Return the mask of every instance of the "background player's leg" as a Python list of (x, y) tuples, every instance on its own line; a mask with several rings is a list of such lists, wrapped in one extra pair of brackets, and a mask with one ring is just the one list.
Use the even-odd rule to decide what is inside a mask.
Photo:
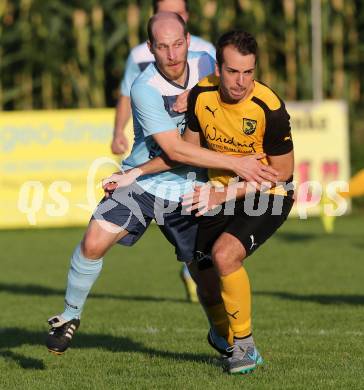
[(191, 275), (187, 266), (184, 262), (183, 264), (180, 271), (180, 276), (186, 291), (186, 294), (187, 300), (193, 303), (197, 303), (199, 300), (198, 301), (197, 291), (197, 287), (195, 282)]

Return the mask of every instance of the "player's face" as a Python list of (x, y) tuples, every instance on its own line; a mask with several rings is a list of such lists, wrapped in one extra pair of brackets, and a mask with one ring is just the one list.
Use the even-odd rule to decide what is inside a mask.
[(220, 78), (220, 92), (224, 101), (228, 103), (237, 103), (248, 97), (254, 86), (254, 75), (256, 58), (254, 54), (242, 55), (237, 49), (230, 45), (223, 48), (223, 62), (220, 69), (216, 66), (216, 73)]
[(186, 5), (184, 0), (164, 0), (157, 3), (157, 12), (173, 12), (179, 14), (184, 20), (186, 22), (188, 21), (189, 15), (186, 9)]
[(169, 79), (182, 84), (184, 83), (188, 49), (190, 39), (189, 34), (185, 37), (183, 28), (181, 24), (174, 20), (164, 20), (162, 21), (157, 21), (153, 27), (153, 34), (154, 40), (153, 44), (149, 46), (152, 53), (154, 54), (156, 63), (160, 71)]

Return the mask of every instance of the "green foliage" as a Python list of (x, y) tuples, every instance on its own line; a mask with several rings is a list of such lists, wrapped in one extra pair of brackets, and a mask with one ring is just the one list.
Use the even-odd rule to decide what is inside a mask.
[[(48, 2), (40, 0), (4, 0), (0, 9), (0, 45), (2, 53), (0, 67), (1, 72), (0, 83), (3, 93), (0, 99), (0, 106), (5, 109), (22, 108), (67, 107), (100, 107), (114, 102), (127, 55), (131, 44), (136, 44), (146, 38), (145, 24), (151, 13), (151, 1), (127, 1), (117, 0), (69, 1), (55, 0)], [(311, 75), (311, 59), (310, 0), (290, 0), (265, 2), (261, 0), (203, 0), (190, 2), (190, 30), (214, 42), (222, 32), (235, 27), (243, 28), (255, 34), (260, 45), (259, 77), (264, 81), (274, 84), (274, 88), (287, 99), (311, 99), (312, 87), (309, 82)], [(323, 0), (322, 5), (323, 38), (325, 63), (324, 76), (324, 86), (325, 96), (331, 98), (343, 98), (355, 105), (359, 103), (363, 86), (360, 70), (359, 46), (362, 33), (359, 26), (364, 17), (364, 7), (354, 0), (342, 1)], [(43, 73), (51, 75), (51, 86), (46, 86), (42, 80)], [(44, 101), (42, 88), (52, 88), (52, 93), (46, 94), (51, 102)]]
[[(0, 96), (0, 105), (3, 109), (50, 108), (102, 107), (106, 105), (106, 96), (111, 92), (104, 89), (107, 82), (105, 74), (110, 78), (120, 78), (124, 61), (128, 52), (128, 29), (126, 23), (127, 2), (117, 1), (69, 1), (55, 0), (48, 2), (40, 0), (13, 1), (8, 0), (0, 11), (0, 47), (3, 54), (0, 65), (0, 87), (3, 92)], [(50, 75), (50, 83), (44, 83), (44, 74)]]
[(364, 301), (362, 278), (364, 271), (362, 230), (363, 216), (341, 217), (336, 222), (336, 233), (326, 236), (318, 218), (304, 221), (291, 220), (246, 262), (253, 290), (253, 319), (255, 340), (265, 360), (265, 365), (250, 375), (233, 377), (223, 373), (217, 361), (217, 355), (206, 343), (207, 322), (199, 305), (186, 303), (178, 275), (179, 267), (171, 247), (163, 237), (156, 226), (151, 226), (146, 235), (133, 249), (117, 246), (106, 256), (102, 273), (94, 287), (85, 307), (80, 330), (76, 333), (71, 349), (63, 356), (50, 355), (43, 344), (47, 330), (46, 319), (62, 310), (66, 276), (71, 252), (82, 236), (83, 229), (64, 229), (3, 231), (0, 237), (0, 244), (3, 251), (0, 276), (0, 301), (2, 305), (0, 320), (0, 389), (15, 389), (270, 389), (362, 389), (364, 385), (362, 370), (364, 364), (363, 351), (364, 346), (362, 316)]
[[(42, 0), (1, 0), (0, 5), (0, 110), (25, 109), (95, 107), (114, 106), (117, 98), (126, 59), (131, 47), (146, 39), (146, 23), (152, 11), (151, 1), (101, 0), (84, 1)], [(258, 67), (258, 78), (272, 86), (286, 100), (308, 100), (312, 98), (311, 72), (311, 0), (276, 0), (272, 1), (254, 0), (190, 0), (190, 31), (214, 42), (222, 32), (238, 27), (251, 32), (256, 36), (260, 47)], [(364, 143), (364, 133), (356, 119), (363, 102), (364, 79), (362, 74), (364, 31), (364, 3), (353, 0), (322, 0), (323, 60), (324, 98), (345, 99), (350, 104), (351, 128), (354, 140)]]

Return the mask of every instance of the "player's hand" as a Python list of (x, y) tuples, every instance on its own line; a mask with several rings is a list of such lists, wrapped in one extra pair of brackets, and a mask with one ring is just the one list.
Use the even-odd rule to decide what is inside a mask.
[(124, 133), (119, 133), (121, 134), (115, 134), (112, 141), (111, 146), (111, 150), (113, 154), (119, 155), (124, 153), (128, 150), (128, 146), (129, 146), (128, 140)]
[(118, 188), (130, 186), (131, 184), (135, 182), (136, 179), (140, 174), (138, 169), (132, 169), (132, 170), (125, 172), (117, 172), (106, 178), (102, 180), (102, 186), (104, 190), (106, 198), (107, 197), (108, 197)]
[(205, 214), (209, 211), (214, 209), (226, 201), (226, 192), (225, 187), (218, 188), (214, 187), (208, 183), (201, 186), (196, 186), (193, 192), (188, 193), (182, 196), (182, 206), (186, 207), (186, 211), (191, 212), (189, 211), (198, 210), (195, 216), (201, 216)]
[(255, 182), (259, 184), (264, 184), (265, 187), (270, 187), (269, 182), (276, 183), (278, 179), (278, 172), (270, 166), (262, 163), (261, 160), (267, 156), (263, 153), (254, 155), (241, 157), (231, 157), (231, 161), (232, 165), (231, 169), (239, 176), (245, 180), (249, 182)]
[(112, 195), (112, 194), (117, 187), (117, 183), (113, 182), (110, 182), (103, 185), (103, 189), (105, 194), (106, 199), (107, 198)]
[(190, 90), (187, 90), (178, 96), (176, 101), (172, 107), (172, 108), (175, 112), (182, 113), (187, 111), (187, 103)]

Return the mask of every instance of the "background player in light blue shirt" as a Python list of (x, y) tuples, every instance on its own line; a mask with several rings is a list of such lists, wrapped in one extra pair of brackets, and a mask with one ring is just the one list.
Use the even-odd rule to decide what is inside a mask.
[[(116, 109), (114, 130), (113, 139), (111, 145), (111, 149), (114, 154), (123, 154), (128, 148), (128, 141), (125, 132), (125, 127), (131, 115), (130, 96), (130, 92), (132, 84), (138, 75), (152, 62), (154, 62), (154, 56), (150, 51), (146, 41), (131, 50), (127, 60), (123, 79), (121, 84), (120, 95)], [(188, 0), (153, 0), (153, 8), (154, 14), (158, 12), (174, 12), (178, 14), (187, 22), (189, 17), (188, 10)], [(215, 58), (215, 49), (212, 44), (199, 37), (191, 35), (189, 51), (205, 51)]]

